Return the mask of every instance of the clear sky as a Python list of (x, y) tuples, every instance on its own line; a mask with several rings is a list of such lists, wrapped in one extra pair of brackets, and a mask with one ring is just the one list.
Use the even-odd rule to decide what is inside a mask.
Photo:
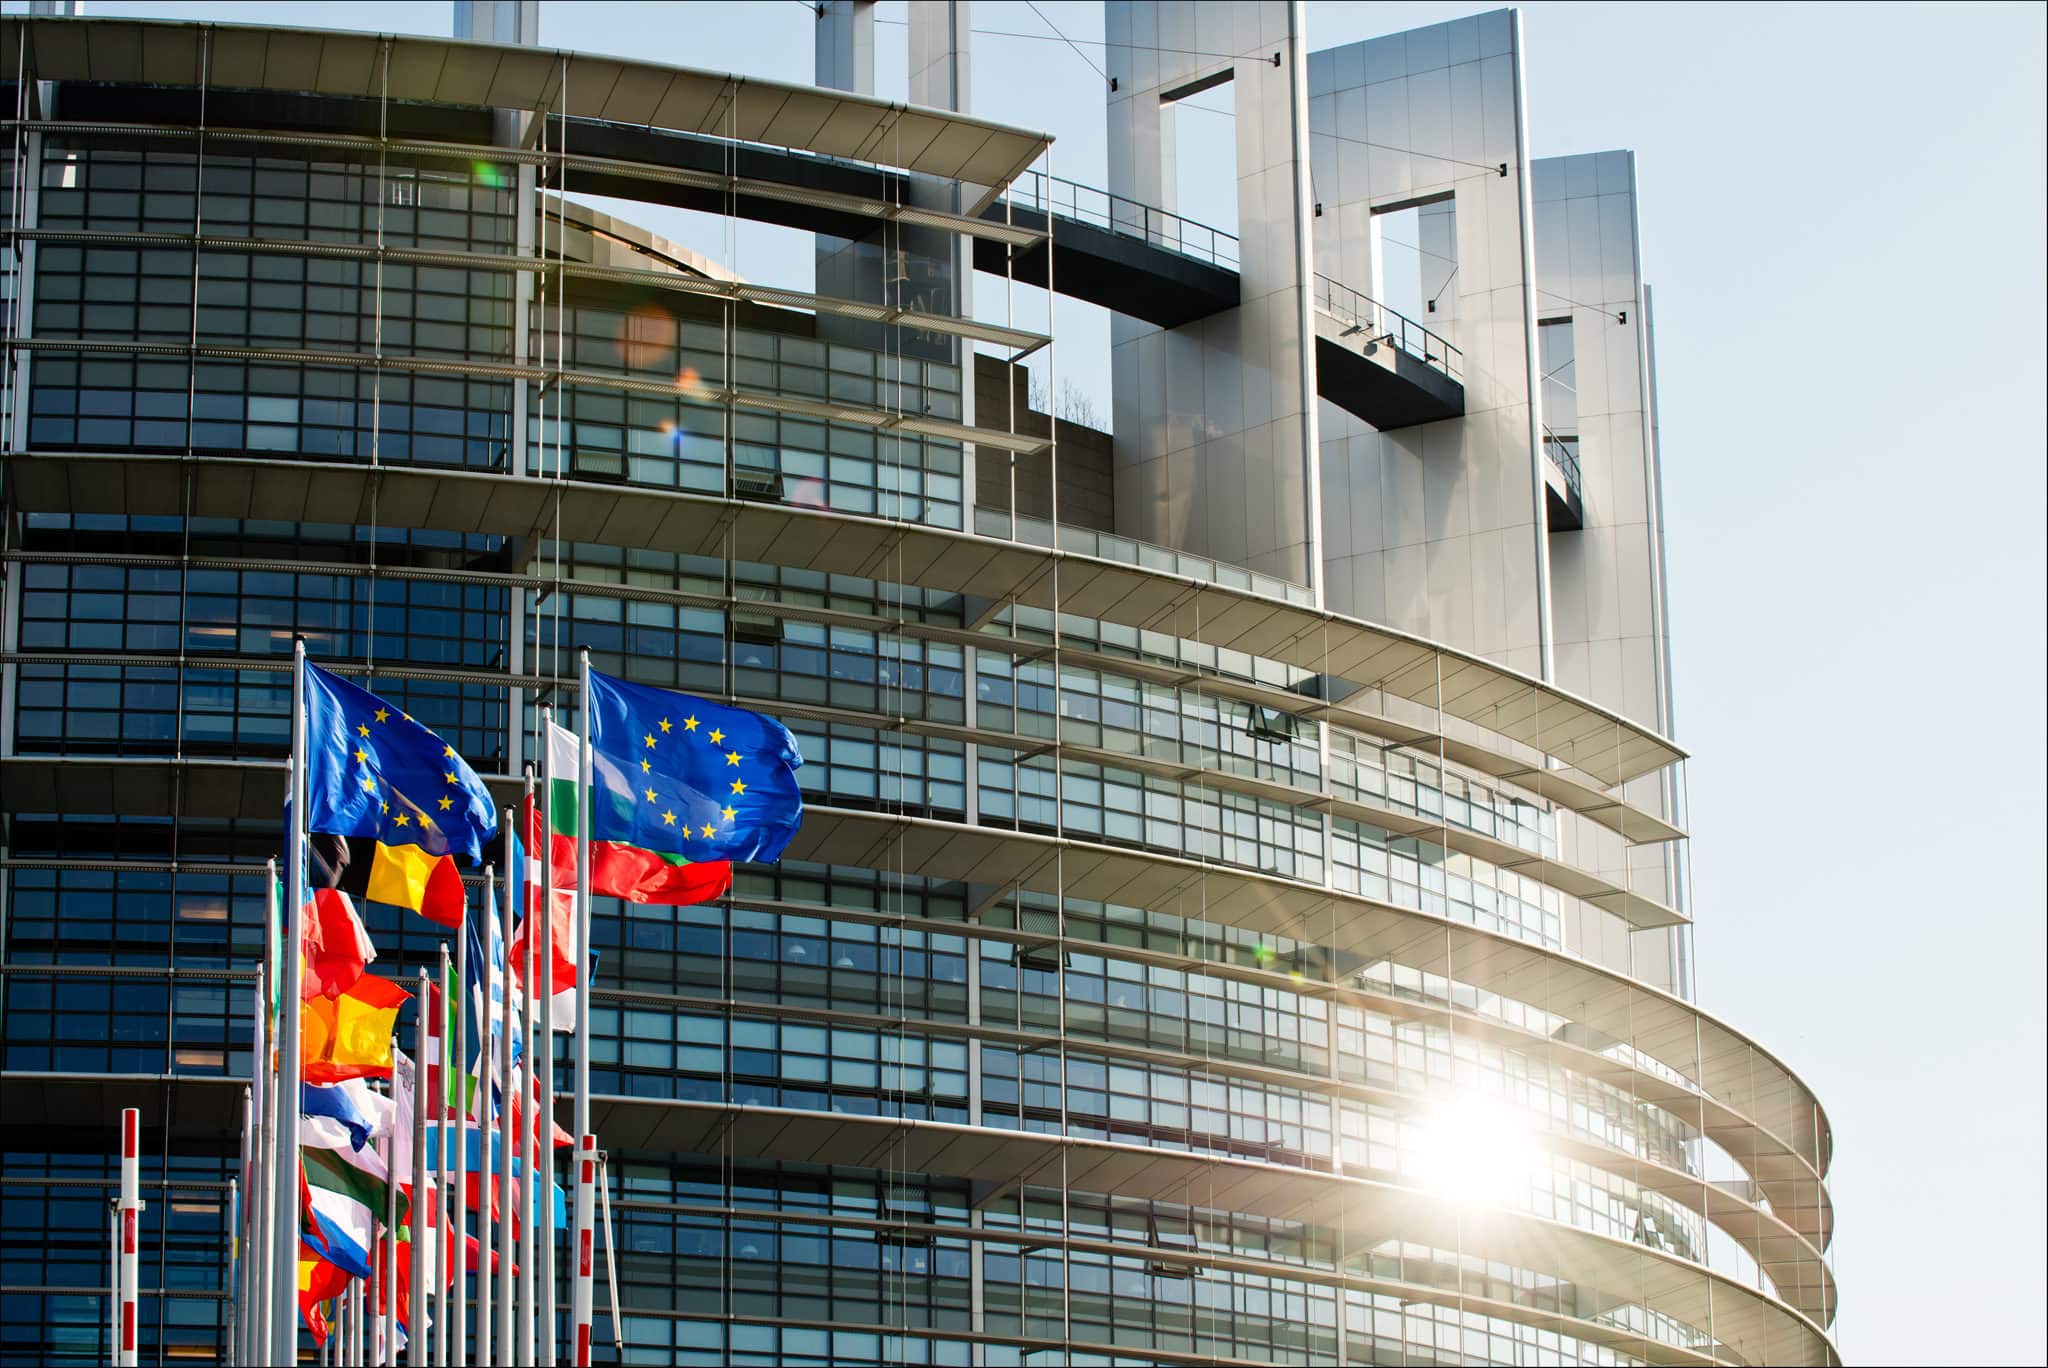
[[(1533, 5), (1525, 6), (1532, 147), (1538, 157), (1624, 147), (1637, 152), (1645, 268), (1655, 293), (1678, 739), (1698, 757), (1689, 763), (1701, 1002), (1774, 1050), (1816, 1088), (1836, 1127), (1842, 1346), (1851, 1361), (1986, 1363), (2048, 1360), (2044, 1316), (2044, 1003), (2048, 878), (2044, 873), (2044, 649), (2044, 370), (2045, 10), (2031, 6)], [(977, 0), (972, 112), (1054, 132), (1056, 174), (1102, 184), (1104, 129), (1099, 4)], [(542, 4), (542, 42), (802, 82), (812, 76), (812, 17), (800, 0), (664, 5), (551, 2)], [(449, 33), (449, 4), (91, 3), (88, 11)], [(1311, 45), (1321, 48), (1492, 8), (1481, 3), (1310, 3)], [(786, 234), (702, 241), (702, 224), (642, 217), (756, 278), (791, 286), (809, 280), (809, 244)], [(1107, 326), (1098, 311), (1061, 303), (1059, 366), (1107, 404)], [(902, 98), (906, 70), (902, 0), (878, 9), (878, 94)], [(1220, 202), (1220, 185), (1195, 179), (1182, 196), (1190, 217)], [(1024, 300), (1017, 321), (1040, 321), (1043, 303)]]

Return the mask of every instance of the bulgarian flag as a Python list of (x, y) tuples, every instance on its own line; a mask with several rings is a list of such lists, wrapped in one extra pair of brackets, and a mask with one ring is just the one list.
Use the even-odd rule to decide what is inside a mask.
[[(577, 954), (575, 908), (578, 765), (578, 739), (571, 731), (549, 723), (544, 833), (541, 812), (530, 802), (524, 812), (527, 899), (511, 956), (514, 967), (524, 964), (526, 926), (534, 925), (543, 894), (543, 851), (552, 895), (555, 998), (551, 1014), (555, 1031), (572, 1030), (582, 956)], [(687, 905), (708, 902), (723, 895), (731, 887), (732, 871), (729, 860), (693, 860), (686, 853), (613, 840), (596, 840), (590, 847), (592, 893), (644, 904)]]

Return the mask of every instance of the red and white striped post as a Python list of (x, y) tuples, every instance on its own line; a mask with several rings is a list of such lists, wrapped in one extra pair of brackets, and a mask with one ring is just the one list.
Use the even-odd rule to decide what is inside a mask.
[(576, 1368), (588, 1368), (591, 1363), (591, 1329), (593, 1314), (593, 1273), (594, 1229), (593, 1212), (597, 1158), (595, 1135), (586, 1133), (580, 1137), (574, 1213), (575, 1217), (576, 1259), (572, 1298), (574, 1361)]
[(121, 1121), (121, 1161), (119, 1211), (119, 1266), (118, 1273), (119, 1333), (115, 1361), (122, 1368), (134, 1368), (138, 1361), (138, 1280), (139, 1216), (142, 1206), (139, 1196), (139, 1109), (123, 1109)]

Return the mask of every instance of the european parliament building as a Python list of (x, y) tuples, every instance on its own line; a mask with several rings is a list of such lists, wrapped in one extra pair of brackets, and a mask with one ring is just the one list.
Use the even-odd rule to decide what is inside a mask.
[[(269, 858), (279, 853), (292, 641), (448, 736), (509, 803), (549, 707), (573, 706), (576, 647), (604, 671), (774, 714), (800, 737), (808, 812), (793, 846), (714, 905), (596, 907), (594, 1126), (611, 1159), (618, 1304), (598, 1282), (599, 1359), (734, 1364), (1835, 1364), (1830, 1127), (1817, 1099), (1776, 1055), (1694, 999), (1683, 780), (1666, 609), (1651, 297), (1641, 275), (1631, 154), (1530, 158), (1522, 22), (1512, 10), (1314, 51), (1299, 2), (1112, 0), (1106, 4), (1106, 185), (1054, 178), (1045, 135), (973, 116), (968, 0), (912, 0), (905, 27), (858, 0), (815, 5), (815, 86), (542, 48), (532, 1), (458, 5), (453, 39), (50, 15), (4, 19), (5, 364), (0, 395), (0, 968), (0, 1364), (102, 1362), (117, 1109), (143, 1110), (142, 1361), (217, 1360), (228, 1338), (224, 1260)], [(757, 281), (646, 224), (679, 210), (815, 236), (813, 278)], [(1107, 413), (1058, 412), (1057, 353), (1034, 289), (1108, 311)], [(1176, 212), (1191, 107), (1229, 100), (1237, 232)], [(386, 971), (436, 957), (438, 927), (371, 916)], [(876, 45), (908, 41), (908, 103), (875, 95)]]

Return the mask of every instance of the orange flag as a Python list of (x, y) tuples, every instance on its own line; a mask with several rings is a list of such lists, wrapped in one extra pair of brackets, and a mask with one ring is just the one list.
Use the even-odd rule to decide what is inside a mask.
[(359, 1077), (390, 1077), (393, 1067), (390, 1041), (398, 1012), (411, 996), (395, 983), (366, 973), (336, 998), (316, 997), (304, 1002), (302, 1022), (302, 1057), (304, 1082), (311, 1084), (333, 1083)]

